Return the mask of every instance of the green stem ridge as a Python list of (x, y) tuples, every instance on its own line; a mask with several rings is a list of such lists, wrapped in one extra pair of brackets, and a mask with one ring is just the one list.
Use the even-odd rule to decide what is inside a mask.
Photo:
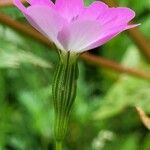
[(54, 104), (55, 114), (55, 121), (54, 130), (56, 143), (62, 143), (62, 142), (64, 139), (67, 131), (69, 118), (70, 112), (74, 101), (76, 96), (76, 89), (77, 85), (78, 71), (77, 60), (78, 56), (69, 52), (65, 53), (61, 53), (60, 51), (60, 60), (56, 70), (53, 83), (52, 90)]
[(62, 143), (60, 142), (56, 142), (56, 150), (62, 150)]

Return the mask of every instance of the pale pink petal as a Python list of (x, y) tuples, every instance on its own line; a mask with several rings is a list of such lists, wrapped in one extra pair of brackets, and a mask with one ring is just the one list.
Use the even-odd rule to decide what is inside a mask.
[(105, 3), (98, 1), (93, 2), (90, 6), (84, 8), (84, 11), (79, 15), (78, 19), (81, 20), (96, 20), (100, 14), (104, 12), (108, 7)]
[(36, 28), (39, 31), (46, 36), (56, 44), (58, 48), (62, 49), (63, 51), (63, 47), (62, 46), (57, 39), (57, 35), (60, 30), (61, 30), (64, 25), (66, 25), (66, 21), (54, 10), (47, 6), (38, 6), (37, 5), (27, 8), (26, 14), (25, 15), (28, 20), (32, 26)]
[[(135, 17), (135, 12), (132, 10), (128, 8), (120, 7), (116, 8), (109, 8), (102, 12), (97, 19), (101, 22), (102, 25), (107, 25), (112, 27), (113, 26), (126, 24), (130, 21)], [(111, 21), (111, 25), (110, 23)]]
[(54, 5), (52, 1), (50, 0), (27, 0), (30, 5), (42, 5), (53, 6)]
[(113, 28), (107, 31), (107, 33), (105, 30), (104, 34), (101, 34), (103, 35), (98, 38), (100, 39), (96, 41), (87, 47), (82, 50), (81, 52), (89, 50), (95, 48), (104, 44), (116, 36), (120, 33), (128, 29), (134, 28), (135, 27), (139, 25), (140, 24), (136, 24), (134, 25), (127, 25), (117, 26), (119, 27), (116, 26), (113, 30)]
[(65, 18), (69, 21), (71, 21), (78, 17), (78, 16), (82, 11), (84, 7), (84, 3), (83, 0), (56, 0), (55, 6), (57, 11)]
[(71, 51), (78, 52), (89, 45), (89, 43), (91, 43), (93, 42), (100, 37), (102, 30), (101, 32), (101, 27), (99, 23), (100, 22), (94, 21), (84, 21), (80, 22), (76, 21), (63, 28), (61, 32), (59, 32), (58, 37), (58, 39), (62, 45), (63, 45), (66, 50)]
[(123, 26), (119, 27), (117, 27), (119, 28), (115, 30), (114, 28), (114, 31), (111, 32), (110, 30), (110, 33), (104, 34), (103, 35), (99, 37), (99, 39), (94, 42), (90, 44), (88, 45), (90, 46), (88, 46), (83, 49), (82, 50), (81, 52), (87, 51), (88, 50), (93, 49), (100, 46), (104, 44), (116, 36), (123, 31), (125, 27)]
[(22, 4), (20, 0), (13, 0), (14, 3), (24, 14), (33, 27), (34, 27), (40, 32), (46, 36), (55, 43), (58, 48), (62, 50), (66, 50), (74, 52), (78, 52), (80, 53), (93, 48), (100, 46), (104, 44), (123, 31), (135, 27), (139, 25), (127, 25), (135, 16), (134, 11), (128, 8), (121, 7), (115, 8), (110, 8), (105, 4), (101, 2), (93, 2), (89, 7), (84, 7), (83, 0), (56, 0), (55, 6), (50, 0), (27, 0), (31, 6), (27, 8)]
[(127, 30), (132, 28), (137, 27), (142, 24), (131, 24), (127, 26), (126, 29)]
[[(46, 5), (52, 8), (54, 8), (54, 3), (50, 0), (27, 0), (27, 2), (31, 5), (41, 5), (39, 6), (43, 5)], [(26, 7), (22, 4), (21, 0), (13, 0), (14, 5), (19, 8), (22, 12), (25, 12), (26, 11)]]

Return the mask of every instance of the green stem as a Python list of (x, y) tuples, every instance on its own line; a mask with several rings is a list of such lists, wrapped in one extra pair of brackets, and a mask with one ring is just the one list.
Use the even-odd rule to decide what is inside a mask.
[(62, 142), (56, 142), (56, 150), (62, 150)]
[(78, 71), (77, 60), (78, 56), (69, 52), (63, 53), (60, 52), (60, 60), (56, 70), (53, 83), (52, 90), (54, 104), (55, 114), (55, 123), (54, 127), (55, 139), (57, 141), (63, 142), (64, 139), (67, 131), (68, 125), (69, 117), (71, 110), (73, 104), (76, 96), (77, 79), (78, 75)]

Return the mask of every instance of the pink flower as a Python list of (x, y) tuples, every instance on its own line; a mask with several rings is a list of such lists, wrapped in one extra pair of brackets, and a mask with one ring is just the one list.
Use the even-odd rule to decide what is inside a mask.
[(128, 25), (128, 22), (132, 20), (135, 16), (134, 11), (128, 8), (122, 7), (113, 8), (109, 8), (105, 3), (98, 1), (93, 2), (90, 6), (84, 6), (83, 0), (56, 0), (55, 4), (50, 0), (27, 0), (30, 6), (26, 8), (21, 2), (20, 0), (13, 0), (14, 3), (23, 13), (32, 26), (55, 43), (58, 48), (63, 51), (69, 51), (79, 53), (89, 50), (102, 45), (123, 31), (137, 26), (138, 25)]

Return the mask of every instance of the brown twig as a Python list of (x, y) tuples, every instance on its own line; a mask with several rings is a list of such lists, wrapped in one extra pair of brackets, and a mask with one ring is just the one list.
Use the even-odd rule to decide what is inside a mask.
[[(127, 30), (127, 32), (135, 43), (139, 48), (139, 49), (148, 61), (150, 61), (150, 41), (140, 32), (138, 28), (132, 28), (134, 29)], [(110, 6), (111, 6), (115, 7), (119, 5), (118, 4), (117, 0), (100, 0), (106, 3)], [(130, 22), (133, 24), (134, 24), (134, 22)]]
[[(0, 0), (0, 7), (3, 7), (12, 6), (12, 0)], [(24, 3), (26, 0), (20, 0)]]
[(111, 0), (98, 0), (103, 2), (106, 3), (108, 6), (113, 7), (111, 6), (116, 7), (118, 6), (118, 3), (115, 1)]
[(1, 13), (0, 14), (0, 23), (4, 24), (16, 30), (29, 36), (34, 38), (39, 41), (49, 46), (49, 45), (53, 45), (52, 44), (48, 39), (43, 36), (33, 28), (31, 26), (21, 23), (17, 21), (16, 21), (10, 17)]
[(146, 128), (150, 130), (150, 119), (145, 113), (142, 109), (143, 108), (137, 107), (136, 108), (136, 109), (138, 113), (141, 120), (145, 126)]
[(139, 48), (139, 50), (142, 52), (149, 62), (150, 60), (150, 41), (140, 32), (138, 28), (134, 28), (132, 29), (127, 31), (130, 36), (132, 39), (136, 44)]
[[(121, 73), (124, 73), (148, 79), (150, 79), (150, 73), (148, 72), (134, 69), (128, 68), (114, 62), (101, 57), (93, 55), (88, 53), (85, 53), (80, 57), (84, 60), (89, 63), (99, 66), (108, 68)], [(52, 42), (51, 44), (50, 41), (34, 29), (30, 26), (24, 24), (14, 20), (8, 16), (3, 14), (0, 14), (0, 23), (2, 23), (14, 29), (35, 39), (39, 41), (48, 46), (52, 46)]]
[(86, 53), (81, 56), (83, 60), (84, 59), (87, 62), (93, 65), (101, 66), (106, 67), (110, 69), (121, 73), (121, 72), (124, 73), (132, 75), (135, 75), (140, 77), (144, 77), (148, 79), (150, 79), (149, 76), (150, 78), (150, 72), (142, 71), (140, 69), (140, 71), (136, 69), (125, 67), (115, 62), (110, 60), (106, 60), (106, 59), (99, 56), (88, 54), (90, 53)]

